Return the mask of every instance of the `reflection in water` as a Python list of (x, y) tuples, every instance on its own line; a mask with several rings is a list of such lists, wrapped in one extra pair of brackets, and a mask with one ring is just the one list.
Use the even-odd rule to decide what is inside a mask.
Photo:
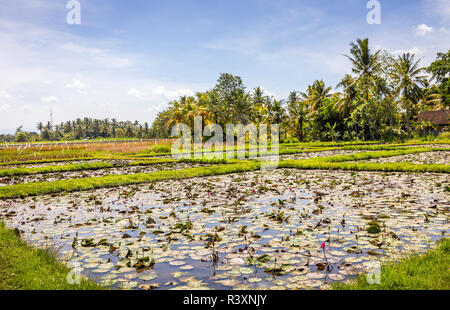
[[(435, 183), (447, 184), (446, 175), (430, 174), (413, 175), (392, 173), (277, 170), (180, 181), (172, 181), (113, 189), (107, 189), (50, 197), (30, 198), (12, 203), (4, 202), (0, 209), (3, 214), (13, 214), (7, 218), (8, 226), (22, 229), (24, 238), (37, 246), (58, 248), (63, 261), (80, 262), (85, 274), (107, 285), (119, 288), (161, 289), (232, 288), (250, 289), (279, 288), (326, 288), (330, 282), (343, 280), (356, 272), (367, 269), (372, 262), (384, 258), (395, 258), (399, 251), (423, 251), (449, 232), (449, 208), (448, 197), (441, 187), (433, 189)], [(374, 227), (375, 232), (369, 233), (368, 226)]]

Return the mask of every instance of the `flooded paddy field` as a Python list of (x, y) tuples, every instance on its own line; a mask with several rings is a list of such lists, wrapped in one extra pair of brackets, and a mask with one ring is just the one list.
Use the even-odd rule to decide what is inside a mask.
[[(181, 180), (172, 180), (143, 185), (0, 201), (0, 214), (10, 228), (17, 228), (25, 240), (37, 247), (58, 249), (62, 261), (80, 264), (85, 275), (105, 285), (115, 288), (149, 289), (327, 289), (333, 281), (343, 281), (358, 272), (370, 270), (377, 261), (396, 259), (407, 253), (424, 251), (450, 233), (449, 177), (445, 174), (423, 173), (419, 174), (393, 173), (289, 170), (282, 169)], [(325, 242), (325, 250), (320, 246)]]
[(379, 163), (401, 163), (405, 162), (417, 164), (446, 164), (450, 163), (450, 152), (446, 151), (440, 151), (442, 152), (436, 151), (438, 152), (428, 152), (412, 154), (405, 155), (392, 157), (380, 158), (360, 161), (358, 162)]
[(74, 164), (84, 164), (88, 163), (107, 162), (114, 162), (114, 160), (94, 159), (90, 159), (88, 160), (66, 161), (45, 162), (41, 163), (20, 164), (20, 165), (16, 164), (14, 165), (0, 166), (0, 169), (8, 169), (27, 168), (38, 168), (54, 166), (60, 166)]
[(147, 166), (127, 166), (94, 170), (71, 171), (63, 172), (58, 172), (43, 174), (5, 177), (0, 177), (0, 187), (10, 185), (34, 182), (48, 182), (60, 180), (83, 178), (98, 177), (110, 175), (119, 175), (154, 172), (164, 170), (179, 170), (204, 166), (208, 166), (208, 164), (184, 163), (163, 163), (159, 164), (154, 164)]

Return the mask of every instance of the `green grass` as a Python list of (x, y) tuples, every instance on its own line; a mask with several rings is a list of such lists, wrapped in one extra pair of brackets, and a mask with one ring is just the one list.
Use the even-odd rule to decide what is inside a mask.
[(145, 151), (149, 153), (158, 154), (171, 153), (171, 151), (172, 145), (168, 144), (160, 144), (158, 145), (154, 145), (150, 147)]
[(367, 281), (365, 275), (360, 276), (348, 283), (334, 283), (333, 288), (337, 290), (450, 290), (450, 239), (445, 239), (440, 242), (438, 247), (429, 251), (425, 254), (419, 255), (412, 255), (398, 262), (390, 262), (382, 265), (380, 283), (371, 285)]
[(225, 164), (235, 162), (236, 164), (237, 161), (218, 159), (204, 159), (187, 158), (179, 160), (168, 158), (154, 158), (138, 161), (132, 161), (128, 163), (117, 163), (113, 164), (105, 162), (88, 163), (53, 166), (34, 168), (25, 168), (3, 169), (0, 170), (0, 177), (7, 177), (29, 175), (44, 174), (60, 172), (79, 171), (84, 171), (104, 169), (110, 169), (116, 167), (147, 166), (159, 164), (182, 162), (185, 163), (212, 164)]
[[(261, 166), (261, 162), (255, 161), (225, 161), (230, 164), (224, 165), (222, 160), (216, 161), (185, 159), (183, 160), (187, 162), (199, 162), (220, 163), (217, 165), (202, 167), (192, 168), (181, 170), (170, 170), (128, 175), (111, 175), (99, 177), (69, 180), (61, 180), (50, 182), (41, 182), (18, 184), (8, 186), (0, 187), (0, 199), (15, 198), (57, 193), (64, 192), (71, 192), (113, 187), (135, 184), (146, 183), (171, 179), (178, 179), (226, 174), (258, 170)], [(282, 161), (278, 163), (266, 163), (277, 168), (331, 170), (371, 171), (408, 172), (423, 172), (450, 173), (450, 165), (438, 164), (388, 163), (331, 162), (330, 157), (323, 159), (316, 159), (294, 160)], [(382, 156), (380, 152), (373, 152), (377, 154), (364, 153), (354, 155), (366, 158), (376, 156)], [(402, 151), (395, 151), (382, 154), (392, 155)]]
[(56, 260), (55, 256), (48, 251), (40, 249), (34, 249), (21, 240), (15, 231), (7, 229), (4, 224), (0, 221), (0, 290), (95, 290), (102, 289), (100, 286), (89, 280), (82, 280), (80, 285), (71, 285), (67, 283), (66, 279), (69, 269)]
[(409, 149), (392, 150), (369, 152), (360, 152), (352, 154), (346, 155), (340, 155), (327, 157), (317, 158), (318, 161), (333, 162), (343, 162), (350, 161), (367, 160), (371, 159), (391, 157), (398, 156), (428, 152), (431, 152), (435, 149), (429, 148), (407, 148)]
[(260, 164), (256, 162), (250, 161), (226, 165), (217, 165), (205, 167), (192, 168), (180, 170), (157, 171), (157, 172), (126, 175), (108, 175), (108, 176), (68, 180), (61, 180), (50, 182), (35, 182), (5, 186), (0, 188), (0, 199), (25, 197), (64, 192), (69, 192), (89, 190), (100, 188), (107, 188), (133, 184), (148, 183), (170, 179), (182, 179), (196, 177), (217, 175), (235, 173), (247, 171), (253, 171), (259, 169)]
[(86, 157), (75, 157), (77, 158), (57, 159), (50, 159), (38, 160), (20, 161), (0, 162), (0, 166), (13, 166), (28, 165), (32, 164), (53, 163), (63, 162), (80, 161), (85, 161), (99, 159), (106, 159), (106, 158)]
[(290, 161), (283, 161), (279, 163), (279, 168), (290, 168), (310, 170), (340, 170), (363, 171), (373, 171), (396, 172), (423, 172), (446, 173), (450, 173), (450, 165), (438, 164), (424, 164), (402, 163), (366, 163), (328, 162), (316, 160), (317, 161), (309, 160), (299, 160), (297, 161), (294, 160)]
[(116, 167), (135, 166), (147, 166), (156, 164), (169, 163), (176, 162), (172, 159), (160, 159), (156, 158), (156, 159), (147, 160), (143, 161), (133, 161), (127, 164), (119, 164), (121, 163), (114, 164), (103, 162), (76, 164), (55, 166), (51, 166), (35, 168), (26, 168), (4, 169), (0, 170), (0, 177), (12, 176), (29, 175), (44, 174), (60, 172), (77, 171), (108, 169)]

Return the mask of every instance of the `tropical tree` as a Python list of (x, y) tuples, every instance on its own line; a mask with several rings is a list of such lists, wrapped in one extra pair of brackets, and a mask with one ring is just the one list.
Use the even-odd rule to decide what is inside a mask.
[(432, 80), (436, 80), (437, 84), (434, 94), (434, 101), (437, 105), (435, 109), (442, 109), (450, 107), (450, 50), (446, 53), (438, 53), (436, 61), (433, 62), (427, 70), (428, 72), (432, 74)]
[(379, 60), (379, 55), (382, 50), (379, 50), (372, 54), (372, 53), (369, 47), (369, 38), (363, 39), (357, 39), (356, 43), (351, 42), (350, 44), (351, 48), (350, 53), (352, 55), (345, 55), (351, 62), (353, 67), (351, 71), (357, 75), (355, 83), (360, 83), (363, 91), (364, 98), (367, 100), (369, 99), (370, 89), (374, 86), (374, 78), (378, 73), (381, 68), (381, 63)]
[(304, 126), (306, 122), (307, 110), (307, 106), (305, 102), (297, 92), (295, 91), (290, 93), (288, 101), (288, 110), (291, 121), (294, 125), (296, 134), (300, 142), (303, 142), (305, 138), (304, 135)]
[(405, 117), (406, 124), (408, 135), (411, 132), (410, 123), (412, 116), (412, 111), (415, 111), (416, 106), (423, 97), (423, 88), (426, 84), (426, 76), (423, 75), (425, 68), (419, 66), (420, 60), (422, 59), (415, 60), (415, 54), (405, 53), (398, 57), (395, 65), (396, 69), (394, 72), (394, 78), (398, 83), (397, 93), (401, 96), (401, 102), (402, 106), (406, 112)]
[(307, 91), (308, 95), (306, 99), (310, 107), (311, 111), (316, 111), (322, 107), (325, 98), (328, 98), (332, 96), (331, 92), (332, 88), (333, 87), (328, 87), (326, 86), (324, 81), (322, 80), (317, 80), (310, 86), (309, 86)]
[(358, 95), (358, 91), (356, 83), (357, 80), (350, 74), (346, 74), (337, 85), (336, 88), (342, 88), (344, 93), (338, 93), (339, 99), (338, 104), (336, 107), (342, 114), (344, 117), (352, 112), (354, 101)]

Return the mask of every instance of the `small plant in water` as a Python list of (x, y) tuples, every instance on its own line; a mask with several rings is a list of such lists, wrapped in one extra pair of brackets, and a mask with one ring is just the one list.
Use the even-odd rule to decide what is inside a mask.
[(326, 245), (324, 241), (322, 244), (321, 242), (321, 247), (323, 251), (324, 257), (327, 267), (327, 271), (330, 271), (330, 266), (327, 259), (326, 254)]

